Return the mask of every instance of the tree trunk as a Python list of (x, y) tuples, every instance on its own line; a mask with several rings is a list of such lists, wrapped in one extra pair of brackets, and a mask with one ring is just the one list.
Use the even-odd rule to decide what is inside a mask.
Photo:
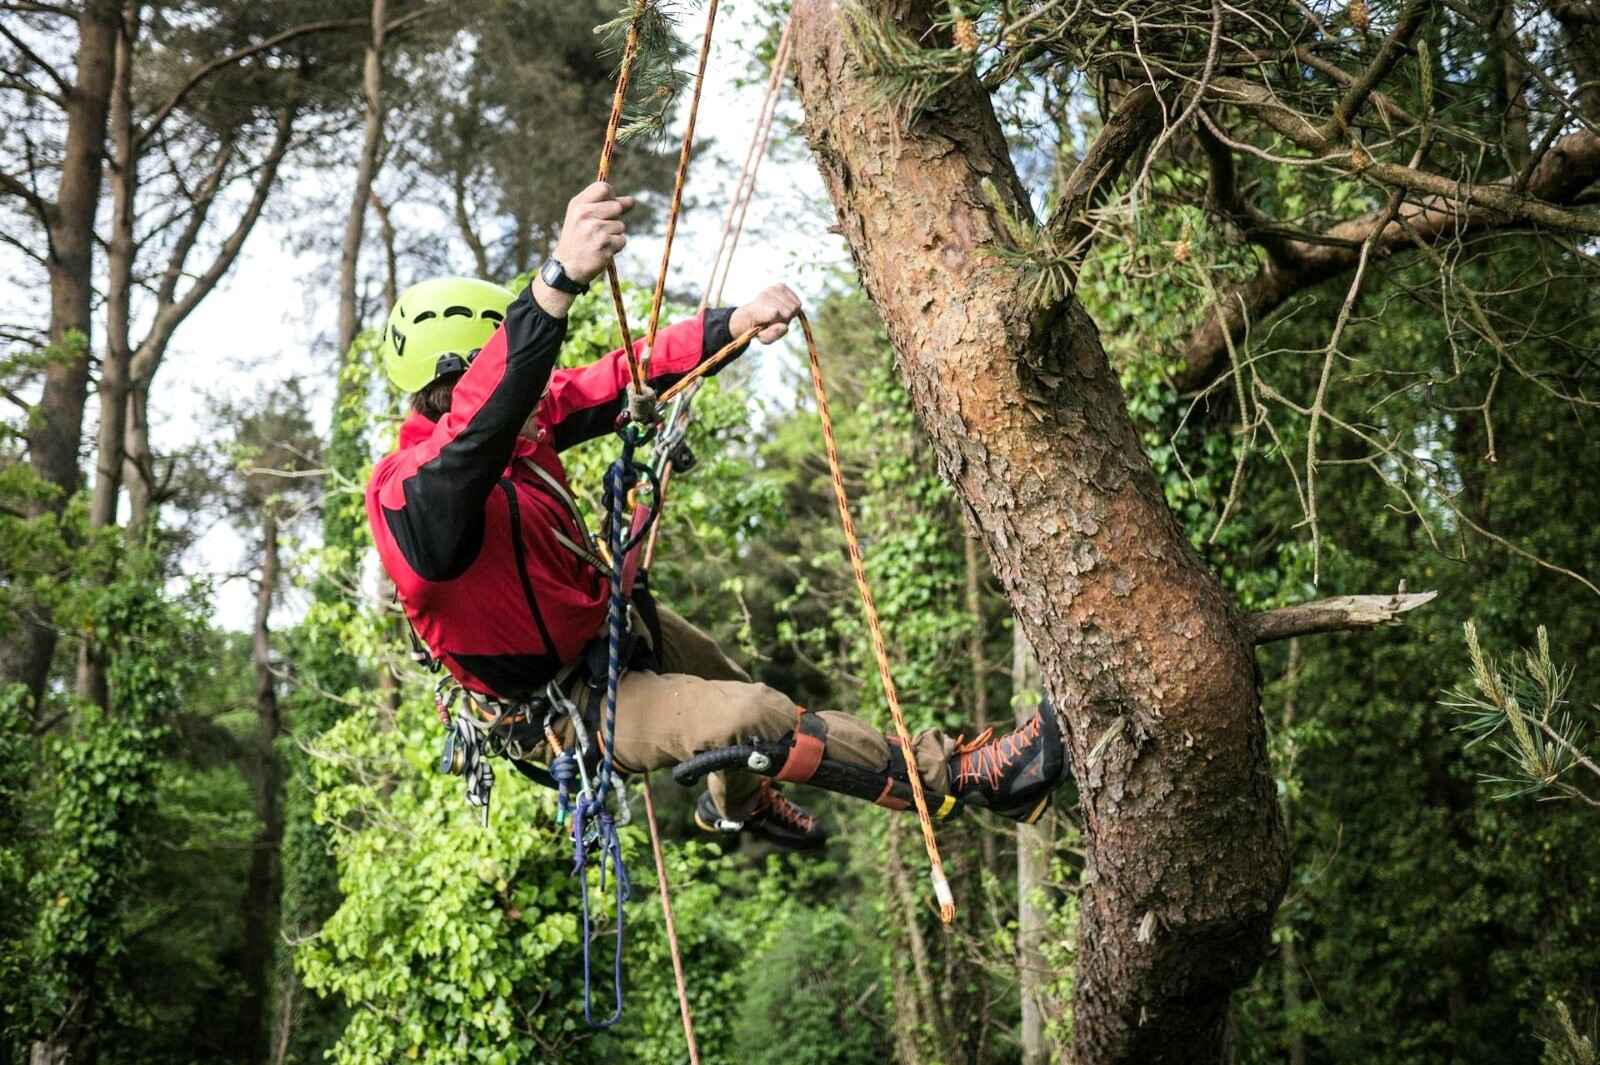
[(251, 1062), (267, 1061), (268, 1012), (271, 1001), (271, 973), (279, 908), (278, 861), (284, 826), (280, 808), (280, 772), (274, 746), (282, 730), (274, 676), (271, 667), (270, 619), (279, 573), (278, 525), (269, 504), (264, 514), (261, 574), (257, 595), (253, 637), (253, 658), (258, 729), (251, 770), (261, 826), (254, 841), (243, 906), (243, 942), (240, 965), (245, 984), (235, 1031), (240, 1060)]
[[(1048, 880), (1053, 821), (1047, 817), (1037, 824), (1018, 826), (1017, 881), (1018, 914), (1017, 957), (1021, 1006), (1021, 1033), (1022, 1065), (1046, 1065), (1050, 1049), (1044, 1032), (1048, 1004), (1046, 971), (1041, 949), (1048, 931), (1048, 911), (1041, 898)], [(1016, 719), (1021, 724), (1039, 710), (1038, 692), (1040, 681), (1037, 660), (1020, 630), (1014, 637), (1013, 680)]]
[[(52, 356), (45, 370), (41, 397), (26, 433), (31, 465), (40, 478), (60, 491), (40, 509), (40, 513), (61, 514), (81, 483), (79, 448), (88, 387), (91, 343), (94, 230), (102, 180), (107, 119), (119, 22), (119, 4), (114, 0), (91, 0), (79, 12), (75, 86), (65, 102), (65, 140), (56, 199), (48, 212), (48, 270)], [(0, 651), (0, 665), (6, 678), (23, 683), (33, 695), (35, 707), (42, 703), (56, 644), (56, 632), (46, 619), (28, 619), (20, 636)]]
[[(1300, 966), (1292, 927), (1285, 930), (1280, 947), (1284, 1008), (1289, 1017), (1288, 1054), (1289, 1065), (1307, 1065), (1307, 1046), (1304, 1033), (1299, 1027), (1298, 1015), (1302, 1005)], [(1288, 646), (1288, 663), (1286, 669), (1286, 688), (1282, 720), (1283, 736), (1291, 737), (1296, 714), (1301, 656), (1299, 639), (1290, 639)], [(1282, 805), (1286, 836), (1291, 828), (1292, 809), (1287, 797)], [(1295, 759), (1292, 750), (1284, 767), (1284, 773), (1292, 778)]]
[[(916, 121), (903, 121), (864, 85), (831, 0), (802, 0), (794, 9), (806, 130), (864, 283), (884, 319), (913, 402), (945, 475), (967, 507), (1027, 639), (1039, 654), (1045, 686), (1069, 729), (1072, 764), (1081, 790), (1087, 839), (1075, 1015), (1076, 1059), (1084, 1064), (1219, 1060), (1230, 995), (1260, 966), (1288, 871), (1283, 830), (1267, 762), (1252, 650), (1220, 585), (1199, 560), (1164, 501), (1092, 322), (1075, 301), (1037, 311), (1029, 307), (1027, 276), (989, 252), (1003, 240), (984, 183), (1020, 218), (1032, 216), (989, 99), (972, 76), (957, 80)], [(932, 11), (919, 0), (891, 11), (914, 38), (930, 31)]]
[(365, 52), (363, 83), (366, 111), (364, 137), (342, 244), (340, 271), (340, 302), (337, 346), (342, 354), (349, 349), (359, 331), (357, 281), (359, 257), (363, 241), (366, 216), (377, 168), (384, 124), (382, 51), (384, 46), (386, 0), (373, 0), (371, 11), (372, 35)]
[[(141, 15), (137, 5), (131, 5), (125, 13), (124, 30), (117, 37), (109, 123), (113, 154), (112, 217), (107, 259), (106, 334), (98, 389), (100, 422), (97, 434), (95, 474), (88, 518), (91, 530), (115, 526), (122, 480), (123, 444), (131, 351), (130, 328), (135, 248), (134, 233), (134, 203), (138, 182), (138, 155), (135, 146), (131, 93), (133, 59)], [(108, 704), (105, 666), (91, 640), (86, 638), (80, 647), (76, 688), (78, 696), (105, 708)]]
[(947, 1015), (937, 989), (929, 947), (920, 922), (921, 909), (911, 885), (900, 847), (901, 821), (892, 821), (886, 828), (886, 873), (893, 900), (906, 936), (905, 947), (910, 959), (910, 965), (895, 971), (897, 982), (895, 998), (897, 1002), (908, 997), (915, 1003), (915, 1015), (918, 1021), (911, 1038), (912, 1048), (901, 1047), (902, 1055), (913, 1050), (913, 1056), (907, 1058), (904, 1065), (933, 1065), (952, 1061), (955, 1044)]

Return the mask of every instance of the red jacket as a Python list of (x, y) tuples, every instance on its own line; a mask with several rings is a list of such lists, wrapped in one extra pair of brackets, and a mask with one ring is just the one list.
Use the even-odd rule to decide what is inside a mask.
[[(398, 449), (377, 463), (364, 497), (378, 554), (420, 639), (469, 690), (513, 700), (537, 692), (598, 633), (606, 617), (609, 588), (607, 579), (560, 541), (583, 544), (582, 533), (561, 497), (568, 483), (558, 452), (613, 431), (630, 375), (621, 349), (578, 369), (554, 369), (567, 323), (545, 313), (526, 291), (511, 304), (501, 326), (477, 355), (453, 391), (451, 409), (437, 423), (415, 412), (401, 426)], [(658, 333), (648, 377), (659, 391), (731, 340), (726, 308), (672, 325)], [(537, 405), (536, 441), (519, 434)], [(542, 479), (532, 463), (551, 476)]]

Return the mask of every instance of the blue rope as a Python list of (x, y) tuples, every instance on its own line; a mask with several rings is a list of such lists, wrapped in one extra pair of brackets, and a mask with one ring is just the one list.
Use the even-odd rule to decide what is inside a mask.
[[(624, 946), (625, 916), (624, 904), (631, 896), (631, 883), (624, 865), (620, 842), (614, 820), (598, 798), (586, 795), (579, 798), (573, 817), (574, 847), (574, 872), (581, 884), (584, 1000), (584, 1018), (592, 1028), (607, 1028), (619, 1021), (623, 1011), (623, 989), (622, 958)], [(593, 935), (590, 899), (586, 874), (590, 858), (587, 832), (590, 817), (595, 817), (598, 829), (595, 841), (600, 847), (598, 862), (600, 890), (604, 891), (607, 867), (611, 866), (615, 886), (616, 936), (614, 955), (614, 1009), (608, 1017), (597, 1022), (594, 1017), (592, 1001), (591, 940)]]
[[(610, 516), (609, 540), (612, 562), (608, 623), (608, 666), (602, 756), (591, 791), (579, 793), (575, 802), (569, 802), (566, 787), (561, 787), (559, 809), (571, 812), (574, 847), (573, 874), (580, 878), (583, 920), (584, 1015), (590, 1027), (605, 1028), (617, 1023), (623, 1011), (623, 983), (622, 962), (625, 920), (624, 904), (632, 894), (615, 821), (604, 805), (614, 774), (614, 762), (617, 694), (623, 668), (623, 655), (627, 632), (627, 601), (623, 585), (626, 556), (648, 530), (649, 522), (630, 541), (624, 521), (626, 499), (641, 470), (655, 484), (653, 471), (635, 462), (635, 451), (649, 434), (627, 424), (618, 432), (624, 442), (621, 454), (608, 470), (605, 481), (605, 497)], [(599, 888), (604, 891), (608, 865), (612, 870), (615, 889), (617, 927), (613, 971), (615, 1002), (612, 1014), (599, 1022), (593, 1019), (591, 953), (592, 918), (587, 876), (592, 846), (598, 846)], [(569, 786), (576, 771), (576, 761), (568, 765), (550, 767), (558, 782)]]

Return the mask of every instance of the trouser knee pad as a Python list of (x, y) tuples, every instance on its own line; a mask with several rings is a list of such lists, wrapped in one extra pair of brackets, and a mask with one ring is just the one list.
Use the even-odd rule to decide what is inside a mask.
[[(818, 714), (802, 710), (793, 731), (776, 741), (758, 741), (705, 751), (674, 767), (672, 774), (677, 783), (691, 786), (711, 771), (748, 771), (790, 782), (804, 784), (875, 803), (888, 809), (905, 810), (915, 803), (904, 751), (898, 740), (891, 738), (888, 763), (878, 770), (826, 757), (827, 722)], [(930, 815), (942, 820), (959, 812), (962, 804), (946, 791), (924, 788)]]

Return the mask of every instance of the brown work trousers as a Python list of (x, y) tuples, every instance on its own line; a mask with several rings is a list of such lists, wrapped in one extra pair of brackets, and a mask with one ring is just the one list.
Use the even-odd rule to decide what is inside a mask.
[[(660, 672), (630, 671), (623, 676), (618, 687), (615, 760), (624, 771), (635, 772), (670, 767), (700, 752), (757, 739), (775, 741), (794, 729), (799, 709), (793, 701), (768, 685), (757, 683), (723, 652), (712, 637), (674, 612), (658, 606), (662, 646), (654, 649)], [(884, 734), (851, 714), (821, 710), (827, 726), (825, 757), (881, 771), (889, 765), (890, 745)], [(762, 777), (747, 772), (722, 772), (707, 777), (708, 788), (722, 816), (737, 820), (748, 814)], [(914, 755), (925, 787), (942, 796), (947, 790), (946, 763), (956, 744), (937, 730), (926, 730), (913, 737)], [(645, 631), (636, 616), (635, 631)]]

